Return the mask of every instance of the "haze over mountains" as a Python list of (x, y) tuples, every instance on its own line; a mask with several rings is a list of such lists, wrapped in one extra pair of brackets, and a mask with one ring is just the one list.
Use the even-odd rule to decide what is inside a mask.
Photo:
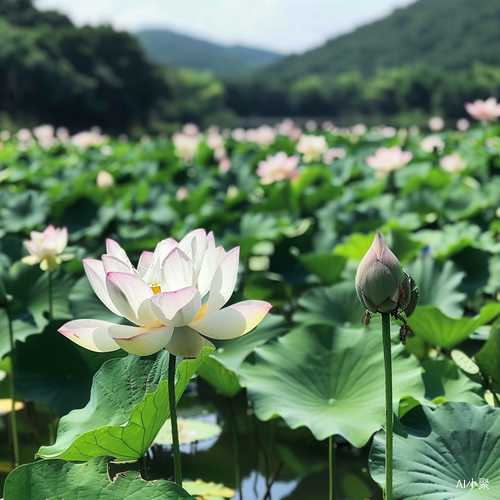
[(135, 34), (145, 49), (149, 59), (153, 62), (171, 64), (179, 67), (212, 72), (219, 75), (240, 74), (266, 66), (282, 58), (282, 54), (238, 45), (228, 47), (178, 33), (168, 30), (143, 30)]
[(350, 33), (332, 39), (322, 46), (299, 55), (285, 56), (263, 50), (237, 46), (228, 47), (166, 30), (144, 30), (136, 34), (145, 48), (150, 60), (200, 70), (208, 70), (220, 75), (243, 75), (247, 79), (249, 71), (254, 70), (258, 73), (275, 76), (288, 81), (309, 75), (334, 76), (354, 71), (366, 76), (373, 76), (378, 69), (394, 68), (407, 65), (423, 64), (446, 69), (463, 69), (471, 66), (474, 61), (500, 66), (500, 1), (496, 0), (420, 0), (405, 8), (397, 9), (387, 17), (359, 28)]

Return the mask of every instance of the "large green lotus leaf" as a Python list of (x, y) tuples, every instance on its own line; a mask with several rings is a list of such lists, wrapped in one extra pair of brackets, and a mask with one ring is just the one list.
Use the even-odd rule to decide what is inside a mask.
[(285, 334), (288, 330), (284, 319), (280, 316), (268, 314), (255, 330), (248, 334), (238, 338), (227, 341), (212, 341), (217, 348), (211, 356), (221, 363), (226, 368), (237, 373), (239, 368), (245, 359), (258, 347), (266, 343), (270, 340)]
[(240, 392), (242, 388), (234, 371), (228, 369), (219, 361), (210, 355), (199, 368), (197, 372), (199, 377), (203, 378), (206, 381), (219, 392), (219, 393), (228, 398), (233, 397)]
[(461, 221), (457, 223), (446, 225), (440, 230), (421, 230), (418, 234), (421, 241), (431, 247), (433, 255), (444, 261), (468, 246), (473, 246), (476, 241), (479, 237), (481, 232), (480, 228), (465, 221)]
[(137, 472), (133, 471), (119, 474), (111, 480), (107, 472), (107, 459), (99, 456), (84, 464), (75, 464), (60, 460), (40, 461), (18, 467), (8, 477), (5, 484), (4, 500), (97, 500), (195, 500), (185, 490), (173, 483), (164, 480), (149, 482), (143, 480)]
[(475, 359), (482, 373), (483, 377), (487, 380), (492, 391), (500, 394), (500, 324), (497, 323), (493, 325), (490, 335), (486, 343), (479, 352), (475, 355)]
[(48, 201), (44, 193), (33, 191), (27, 191), (23, 193), (18, 193), (14, 196), (9, 191), (5, 191), (0, 198), (0, 233), (15, 233), (25, 229), (33, 229), (38, 225), (44, 222), (49, 210), (49, 206)]
[(464, 314), (460, 303), (465, 299), (466, 295), (458, 291), (458, 289), (465, 275), (452, 261), (446, 261), (443, 265), (429, 256), (425, 256), (405, 266), (405, 270), (415, 281), (419, 287), (420, 293), (418, 307), (425, 305), (433, 305), (437, 307), (445, 314), (451, 317), (460, 317)]
[(322, 323), (339, 326), (360, 325), (364, 314), (365, 310), (358, 298), (353, 282), (342, 282), (329, 287), (320, 287), (312, 289), (306, 292), (299, 298), (298, 302), (299, 308), (293, 317), (295, 323), (305, 325)]
[[(258, 418), (265, 421), (280, 415), (291, 429), (306, 425), (319, 441), (338, 433), (357, 447), (363, 447), (375, 431), (379, 429), (385, 418), (384, 381), (384, 368), (380, 324), (376, 329), (369, 328), (363, 329), (333, 328), (327, 325), (318, 325), (297, 329), (273, 343), (256, 349), (256, 361), (255, 365), (245, 362), (240, 370), (241, 378), (246, 387)], [(424, 390), (420, 366), (416, 358), (405, 356), (403, 345), (393, 346), (394, 401), (398, 401), (403, 394), (423, 398)]]
[(422, 336), (427, 342), (433, 346), (438, 346), (449, 349), (454, 347), (469, 337), (478, 327), (489, 323), (500, 314), (500, 303), (489, 303), (481, 308), (480, 313), (472, 318), (464, 317), (457, 319), (448, 317), (435, 306), (419, 306), (408, 320), (408, 323), (416, 335)]
[(81, 408), (88, 402), (93, 377), (103, 363), (108, 360), (122, 355), (123, 351), (117, 351), (109, 353), (97, 353), (83, 349), (60, 334), (57, 330), (62, 326), (62, 322), (55, 321), (48, 324), (42, 333), (30, 336), (23, 342), (17, 344), (17, 361), (15, 367), (15, 375), (16, 389), (24, 399), (47, 404), (59, 417), (76, 408)]
[[(435, 408), (420, 406), (413, 409), (401, 419), (400, 425), (395, 425), (393, 466), (394, 470), (394, 500), (491, 500), (500, 498), (500, 409), (487, 406), (479, 407), (465, 403), (446, 403)], [(375, 435), (370, 455), (370, 472), (374, 480), (385, 487), (385, 433), (382, 429)], [(481, 481), (488, 480), (488, 489), (480, 487)], [(470, 485), (464, 488), (464, 481)], [(475, 484), (471, 489), (472, 480)]]
[(426, 399), (436, 402), (454, 401), (465, 402), (480, 406), (487, 404), (482, 396), (484, 391), (481, 385), (473, 381), (460, 370), (453, 361), (444, 359), (438, 360), (428, 360), (422, 364), (424, 370), (423, 377), (425, 388), (425, 395)]
[[(106, 455), (113, 456), (118, 461), (127, 461), (136, 460), (143, 456), (170, 414), (168, 399), (168, 353), (164, 350), (146, 358), (130, 355), (125, 358), (110, 360), (104, 364), (94, 378), (90, 399), (86, 407), (80, 410), (74, 410), (60, 420), (55, 445), (41, 447), (37, 456), (44, 458), (61, 458), (74, 461), (84, 461), (97, 456)], [(177, 367), (176, 399), (179, 400), (186, 386), (198, 367), (214, 348), (205, 346), (197, 359), (183, 360)]]
[(312, 273), (319, 277), (324, 284), (331, 285), (338, 280), (347, 260), (345, 256), (330, 254), (306, 254), (300, 255), (299, 259), (304, 266)]

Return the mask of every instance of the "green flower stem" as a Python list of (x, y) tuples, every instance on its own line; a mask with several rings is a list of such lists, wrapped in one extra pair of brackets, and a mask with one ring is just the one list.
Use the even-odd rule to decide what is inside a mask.
[(175, 483), (182, 487), (182, 478), (181, 457), (179, 443), (179, 438), (177, 420), (176, 403), (175, 384), (176, 362), (176, 356), (170, 353), (169, 355), (168, 376), (169, 399), (172, 439), (174, 463), (174, 477)]
[(9, 389), (12, 406), (11, 405), (10, 419), (13, 443), (14, 459), (14, 465), (16, 468), (19, 464), (19, 450), (16, 413), (15, 408), (15, 385), (14, 372), (16, 356), (15, 355), (15, 348), (11, 316), (8, 304), (6, 310), (8, 322), (8, 326), (10, 347), (11, 367), (11, 371), (9, 375)]
[(393, 478), (393, 468), (392, 464), (393, 460), (393, 405), (392, 382), (392, 369), (390, 324), (391, 322), (389, 313), (382, 313), (382, 330), (385, 374), (385, 388), (386, 410), (386, 460), (385, 458), (386, 479), (385, 500), (392, 500)]
[(139, 463), (140, 473), (143, 480), (148, 481), (147, 466), (146, 455), (143, 455), (138, 461)]
[(52, 288), (52, 273), (49, 269), (48, 274), (48, 304), (49, 308), (48, 310), (49, 318), (48, 316), (49, 321), (53, 321), (53, 309)]
[(241, 473), (240, 466), (239, 449), (237, 429), (237, 417), (233, 398), (228, 398), (230, 407), (231, 417), (230, 425), (232, 437), (234, 466), (235, 483), (240, 495), (240, 500), (243, 500), (243, 494), (241, 482)]
[(333, 500), (336, 498), (335, 491), (336, 487), (335, 482), (336, 456), (336, 446), (333, 441), (333, 437), (330, 435), (328, 444), (329, 446), (329, 500)]

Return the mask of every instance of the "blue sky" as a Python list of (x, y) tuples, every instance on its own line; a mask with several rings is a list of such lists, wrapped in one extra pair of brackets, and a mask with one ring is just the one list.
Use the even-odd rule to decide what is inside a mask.
[(396, 8), (412, 4), (415, 0), (227, 0), (86, 0), (82, 3), (71, 0), (33, 0), (37, 8), (57, 10), (66, 14), (78, 25), (89, 24), (111, 24), (117, 29), (136, 31), (143, 28), (164, 28), (227, 45), (236, 43), (286, 53), (299, 53), (323, 44), (328, 39), (385, 16)]

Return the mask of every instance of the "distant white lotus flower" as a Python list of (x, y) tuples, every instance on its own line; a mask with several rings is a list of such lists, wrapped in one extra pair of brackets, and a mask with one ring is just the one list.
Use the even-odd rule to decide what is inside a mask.
[(97, 186), (102, 189), (108, 189), (114, 186), (115, 183), (114, 178), (110, 173), (102, 170), (98, 172), (98, 173), (96, 181)]
[(41, 125), (33, 129), (33, 133), (37, 140), (40, 146), (45, 148), (49, 148), (54, 145), (56, 139), (54, 135), (55, 128), (51, 125)]
[(26, 128), (22, 128), (17, 132), (16, 137), (19, 142), (28, 142), (33, 137), (31, 132), (30, 130)]
[(431, 131), (436, 132), (442, 131), (445, 125), (445, 124), (444, 120), (440, 117), (439, 116), (435, 116), (430, 119), (428, 124)]
[(84, 259), (84, 267), (91, 285), (102, 302), (114, 313), (125, 318), (136, 326), (116, 324), (102, 320), (86, 319), (70, 321), (58, 329), (62, 334), (81, 346), (96, 352), (109, 352), (121, 348), (132, 354), (143, 356), (152, 354), (164, 348), (174, 355), (189, 358), (197, 357), (205, 343), (204, 337), (221, 340), (235, 338), (245, 334), (257, 326), (265, 316), (271, 307), (270, 303), (254, 300), (243, 301), (221, 310), (231, 296), (236, 283), (239, 257), (239, 246), (226, 253), (221, 246), (216, 248), (212, 232), (207, 235), (204, 229), (198, 229), (188, 234), (179, 243), (172, 238), (161, 241), (153, 252), (142, 252), (137, 269), (133, 267), (126, 253), (117, 242), (110, 239), (106, 241), (107, 253), (102, 256), (102, 260)]
[(303, 154), (302, 158), (305, 163), (309, 163), (315, 161), (320, 161), (324, 152), (328, 149), (328, 145), (324, 136), (318, 136), (312, 135), (302, 134), (297, 145), (296, 146), (296, 150)]
[(403, 151), (399, 146), (394, 146), (391, 148), (381, 148), (377, 149), (374, 156), (367, 157), (365, 160), (370, 167), (376, 170), (375, 175), (376, 178), (381, 178), (387, 176), (392, 171), (398, 170), (411, 161), (413, 154), (407, 151)]
[(449, 172), (454, 174), (458, 173), (466, 167), (466, 163), (459, 154), (456, 152), (449, 155), (447, 155), (440, 159), (440, 164), (443, 169)]
[(431, 153), (435, 150), (441, 151), (445, 148), (445, 143), (440, 137), (435, 135), (425, 137), (420, 144), (420, 146), (426, 153)]
[(470, 121), (464, 118), (462, 118), (458, 120), (456, 124), (458, 130), (464, 132), (469, 129), (470, 125)]
[(300, 158), (299, 156), (289, 156), (283, 152), (278, 152), (275, 156), (268, 155), (265, 160), (260, 161), (256, 173), (261, 179), (261, 184), (269, 184), (286, 179), (291, 179), (298, 178), (300, 174), (297, 168)]
[(66, 248), (68, 239), (67, 228), (56, 228), (50, 224), (43, 232), (33, 231), (30, 234), (31, 240), (24, 240), (24, 244), (31, 255), (21, 258), (22, 262), (29, 265), (34, 265), (40, 263), (40, 268), (45, 271), (48, 270), (53, 270), (59, 266), (64, 261), (74, 258), (74, 254), (63, 254), (64, 249)]
[(497, 99), (495, 97), (491, 97), (485, 101), (481, 100), (476, 100), (472, 103), (466, 103), (465, 108), (470, 115), (474, 118), (480, 120), (489, 121), (493, 121), (497, 119), (500, 115), (500, 104), (497, 103)]
[(191, 162), (196, 154), (200, 143), (200, 139), (198, 135), (189, 135), (182, 133), (178, 132), (173, 135), (172, 139), (174, 146), (174, 151), (177, 156), (186, 162)]

